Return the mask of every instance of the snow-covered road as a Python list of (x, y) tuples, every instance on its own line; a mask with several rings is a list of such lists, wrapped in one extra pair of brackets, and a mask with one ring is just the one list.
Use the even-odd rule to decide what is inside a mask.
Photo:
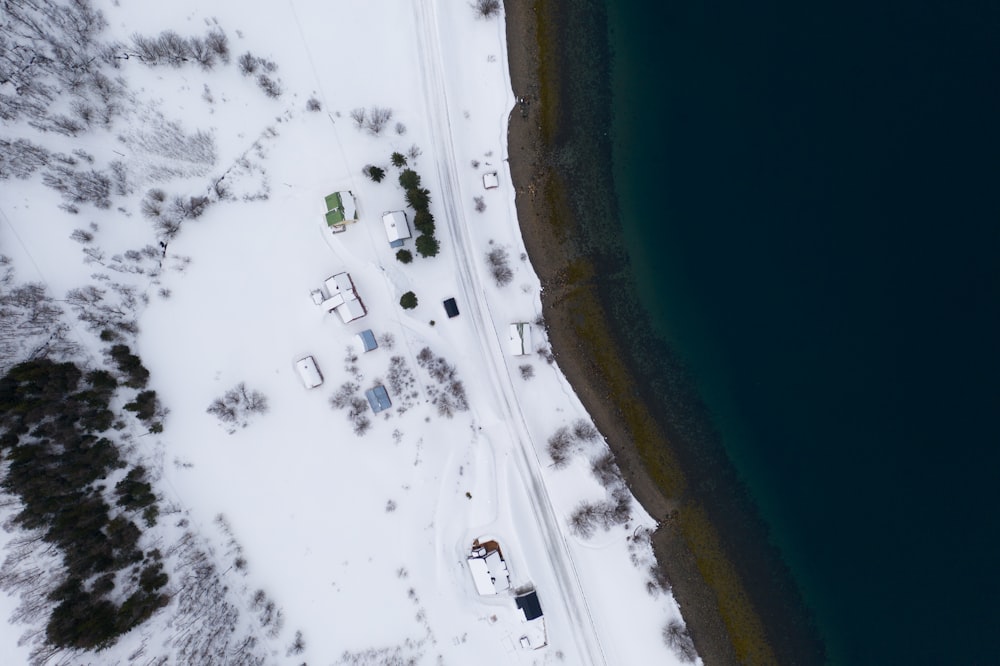
[(496, 332), (505, 328), (506, 322), (493, 321), (486, 295), (479, 278), (482, 269), (475, 265), (476, 252), (468, 231), (468, 222), (462, 208), (454, 203), (461, 199), (461, 184), (456, 170), (457, 160), (452, 133), (453, 129), (446, 79), (442, 74), (443, 60), (440, 49), (441, 39), (436, 0), (421, 0), (413, 4), (418, 29), (417, 38), (420, 69), (433, 142), (440, 159), (435, 163), (442, 192), (439, 202), (445, 213), (446, 228), (454, 250), (456, 275), (465, 306), (463, 312), (471, 319), (477, 334), (484, 365), (489, 368), (491, 386), (505, 426), (510, 448), (533, 509), (533, 516), (542, 537), (560, 589), (541, 591), (549, 611), (556, 600), (573, 630), (580, 657), (587, 664), (602, 664), (606, 662), (579, 576), (565, 541), (539, 468), (539, 460), (504, 358), (504, 351)]

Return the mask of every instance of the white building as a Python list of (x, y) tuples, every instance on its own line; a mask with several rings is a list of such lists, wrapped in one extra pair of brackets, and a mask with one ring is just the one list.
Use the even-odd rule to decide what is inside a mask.
[(495, 595), (500, 592), (510, 589), (510, 579), (509, 572), (498, 545), (495, 541), (488, 541), (480, 545), (478, 540), (474, 543), (472, 551), (467, 560), (477, 591), (480, 595)]
[(318, 304), (329, 312), (336, 312), (345, 324), (366, 315), (367, 311), (356, 290), (353, 281), (348, 273), (342, 272), (329, 277), (324, 283), (326, 293), (320, 290), (313, 291), (313, 300), (317, 300), (316, 292), (318, 291), (320, 297), (326, 297)]
[(411, 232), (409, 228), (405, 211), (392, 211), (390, 212), (385, 212), (382, 217), (390, 247), (397, 248), (403, 246), (405, 239), (411, 238)]
[(307, 389), (311, 389), (320, 386), (323, 382), (323, 378), (312, 356), (307, 356), (296, 361), (295, 366), (302, 382)]

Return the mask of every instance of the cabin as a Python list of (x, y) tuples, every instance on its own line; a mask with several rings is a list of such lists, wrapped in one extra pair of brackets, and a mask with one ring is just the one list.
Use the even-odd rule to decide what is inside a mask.
[(312, 356), (307, 356), (295, 361), (296, 370), (299, 375), (302, 382), (307, 389), (311, 389), (320, 386), (323, 382), (323, 378), (321, 373)]
[(538, 597), (537, 592), (533, 590), (532, 591), (519, 595), (515, 597), (515, 603), (524, 622), (529, 622), (542, 617), (542, 611)]
[(376, 414), (391, 407), (391, 402), (384, 386), (380, 385), (366, 391), (366, 396), (372, 410)]
[(363, 352), (370, 352), (378, 347), (375, 337), (372, 330), (368, 329), (363, 331), (356, 336), (360, 342)]
[(329, 227), (336, 233), (346, 230), (346, 224), (357, 221), (357, 212), (355, 200), (351, 191), (342, 191), (329, 194), (325, 197), (325, 201), (327, 209), (326, 217), (326, 221)]
[(510, 575), (498, 543), (494, 541), (486, 541), (480, 545), (478, 538), (473, 544), (471, 553), (466, 559), (477, 591), (481, 596), (495, 595), (502, 591), (510, 589)]
[(497, 172), (493, 172), (485, 173), (483, 176), (483, 180), (484, 188), (488, 190), (495, 189), (499, 187), (499, 181), (498, 177)]
[(449, 318), (453, 318), (459, 315), (459, 312), (455, 298), (449, 298), (442, 302), (446, 313)]
[(391, 248), (398, 248), (403, 246), (406, 239), (411, 238), (411, 232), (409, 228), (406, 213), (403, 211), (384, 212), (382, 218), (386, 233)]
[(530, 324), (522, 322), (512, 323), (509, 328), (509, 350), (512, 355), (517, 356), (525, 355), (531, 352), (531, 335)]
[(326, 279), (324, 283), (325, 292), (321, 289), (312, 291), (313, 302), (317, 302), (326, 312), (336, 312), (345, 324), (366, 315), (367, 311), (357, 292), (352, 279), (348, 273), (341, 272)]

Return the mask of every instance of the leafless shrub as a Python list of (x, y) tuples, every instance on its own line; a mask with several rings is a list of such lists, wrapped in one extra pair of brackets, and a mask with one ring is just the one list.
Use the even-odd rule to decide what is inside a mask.
[(397, 507), (397, 503), (393, 500), (389, 499), (386, 503), (385, 510), (386, 513), (391, 513), (395, 511)]
[(358, 107), (351, 110), (349, 114), (355, 125), (356, 129), (361, 130), (365, 125), (367, 111), (362, 107)]
[(606, 451), (591, 460), (591, 471), (597, 479), (606, 489), (622, 482), (621, 472), (611, 451)]
[(307, 101), (306, 106), (307, 110), (313, 112), (317, 112), (321, 111), (322, 107), (321, 103), (316, 97), (312, 97)]
[(368, 132), (374, 136), (379, 136), (387, 124), (391, 119), (393, 114), (392, 110), (388, 108), (376, 106), (371, 106), (367, 115), (367, 119), (365, 126)]
[(296, 631), (293, 641), (286, 651), (286, 656), (290, 656), (302, 654), (305, 649), (305, 642), (301, 631)]
[(513, 279), (513, 272), (509, 264), (509, 256), (505, 248), (499, 247), (495, 247), (487, 253), (487, 261), (492, 275), (498, 287), (502, 287), (510, 284)]
[(369, 405), (365, 399), (359, 397), (355, 397), (351, 399), (348, 412), (348, 418), (352, 423), (355, 434), (359, 436), (365, 435), (371, 427), (371, 422), (367, 414)]
[(534, 376), (534, 366), (528, 364), (524, 364), (519, 366), (520, 374), (523, 380), (531, 380)]
[(589, 422), (583, 419), (577, 419), (573, 425), (573, 434), (576, 439), (582, 442), (592, 442), (598, 439), (599, 433), (595, 426)]
[(217, 28), (210, 31), (206, 37), (205, 41), (209, 49), (225, 64), (230, 63), (230, 54), (228, 38), (224, 32)]
[(471, 165), (474, 169), (478, 169), (480, 165), (480, 161), (476, 159), (472, 159), (471, 161)]
[(564, 427), (560, 427), (553, 435), (549, 437), (547, 444), (547, 450), (552, 461), (554, 468), (559, 469), (566, 467), (569, 462), (569, 456), (572, 443), (572, 437), (568, 428)]
[(409, 158), (414, 161), (422, 155), (422, 150), (416, 144), (412, 144), (407, 153)]
[(260, 67), (260, 59), (249, 52), (247, 52), (238, 57), (238, 66), (241, 73), (245, 76), (249, 76), (257, 72)]
[(378, 337), (378, 342), (379, 346), (389, 351), (393, 350), (395, 344), (395, 340), (394, 335), (390, 332), (385, 332)]
[(86, 230), (82, 229), (75, 229), (70, 236), (71, 239), (82, 244), (85, 244), (93, 241), (94, 237), (92, 233)]
[(330, 403), (333, 409), (343, 409), (349, 407), (352, 399), (360, 388), (358, 384), (351, 382), (345, 382), (331, 398)]
[(401, 122), (397, 122), (394, 127), (396, 134), (401, 136), (406, 134), (407, 129), (405, 124)]
[(478, 212), (484, 212), (486, 208), (485, 200), (483, 196), (474, 196), (475, 210)]
[(616, 525), (623, 524), (629, 520), (631, 507), (631, 497), (626, 488), (620, 487), (613, 490), (611, 498), (600, 502), (581, 502), (571, 515), (570, 520), (570, 530), (582, 538), (591, 538), (599, 528), (607, 530)]
[(674, 653), (682, 663), (694, 663), (697, 658), (697, 653), (695, 649), (694, 644), (685, 626), (681, 624), (678, 620), (672, 619), (664, 627), (662, 633), (664, 642)]
[(257, 84), (268, 97), (272, 99), (276, 99), (280, 97), (283, 91), (280, 83), (265, 74), (259, 74), (256, 79)]

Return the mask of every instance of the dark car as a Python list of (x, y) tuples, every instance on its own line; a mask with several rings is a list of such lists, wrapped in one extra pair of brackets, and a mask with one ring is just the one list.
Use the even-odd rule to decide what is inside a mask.
[(453, 298), (448, 298), (443, 303), (444, 307), (449, 318), (453, 318), (459, 315), (459, 310), (457, 306), (456, 300)]

